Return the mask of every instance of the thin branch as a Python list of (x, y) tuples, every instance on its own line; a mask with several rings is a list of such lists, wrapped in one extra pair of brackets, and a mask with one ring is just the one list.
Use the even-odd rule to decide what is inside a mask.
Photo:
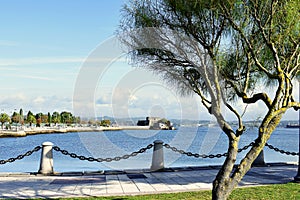
[(256, 4), (257, 6), (257, 3), (253, 3), (253, 6), (256, 8), (252, 9), (255, 11), (251, 13), (254, 19), (258, 25), (258, 27), (262, 35), (265, 42), (269, 48), (272, 52), (277, 64), (276, 65), (277, 72), (281, 72), (282, 70), (280, 66), (280, 62), (277, 51), (274, 45), (274, 43), (269, 40), (268, 37), (265, 32), (265, 29), (262, 24), (261, 20), (258, 16), (257, 13), (257, 9), (258, 11)]
[(224, 96), (223, 91), (222, 93), (222, 98), (225, 105), (231, 112), (233, 112), (236, 117), (237, 117), (238, 121), (239, 127), (237, 131), (237, 135), (235, 136), (239, 137), (244, 132), (245, 128), (243, 125), (241, 116), (239, 114), (230, 104), (228, 104)]
[(244, 33), (241, 29), (234, 21), (231, 16), (230, 17), (229, 11), (223, 3), (222, 6), (223, 4), (222, 8), (225, 14), (226, 19), (228, 19), (234, 29), (240, 33), (238, 34), (240, 34), (247, 45), (254, 60), (256, 65), (270, 78), (278, 78), (277, 76), (272, 74), (265, 68), (262, 65), (259, 61), (251, 44)]

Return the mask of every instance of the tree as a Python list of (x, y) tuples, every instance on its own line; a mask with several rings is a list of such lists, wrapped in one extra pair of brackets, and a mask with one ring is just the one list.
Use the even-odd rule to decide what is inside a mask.
[(19, 113), (15, 112), (14, 112), (11, 118), (11, 121), (15, 123), (20, 123), (21, 121), (21, 117)]
[(52, 122), (55, 123), (55, 126), (56, 124), (61, 122), (60, 114), (57, 112), (53, 112), (52, 117)]
[(47, 115), (48, 115), (48, 119), (49, 127), (51, 125), (52, 121), (52, 117), (50, 113), (49, 111)]
[(111, 125), (111, 121), (107, 119), (105, 120), (106, 119), (100, 121), (100, 126), (109, 127)]
[[(120, 27), (120, 39), (129, 48), (132, 64), (149, 69), (162, 76), (166, 80), (181, 90), (182, 94), (196, 93), (208, 112), (215, 117), (220, 127), (228, 139), (227, 157), (213, 182), (212, 199), (226, 199), (250, 168), (253, 162), (262, 150), (284, 114), (289, 109), (299, 110), (300, 104), (294, 99), (293, 80), (300, 75), (300, 12), (300, 5), (299, 0), (264, 0), (260, 1), (252, 0), (192, 0), (188, 1), (180, 0), (161, 0), (153, 1), (147, 0), (145, 1), (132, 1), (130, 5), (124, 7), (123, 16)], [(266, 110), (258, 129), (258, 135), (254, 144), (240, 163), (236, 163), (239, 141), (246, 129), (243, 122), (243, 115), (248, 110), (241, 110), (234, 106), (234, 101), (241, 101), (244, 105), (255, 104), (260, 101), (264, 103)], [(231, 126), (224, 114), (222, 107), (233, 114), (239, 123), (237, 129)], [(260, 89), (262, 85), (272, 88), (275, 94), (267, 93), (265, 89)]]
[(23, 126), (24, 122), (24, 118), (23, 109), (21, 108), (19, 112), (20, 116), (20, 122)]
[(32, 115), (33, 117), (33, 113), (29, 110), (26, 117), (27, 120), (29, 116)]
[(41, 122), (45, 124), (48, 123), (48, 115), (44, 114), (42, 114), (41, 117)]
[(41, 126), (43, 113), (37, 113), (35, 116), (36, 122), (36, 126), (39, 127)]
[(30, 124), (31, 127), (33, 125), (31, 124), (36, 124), (36, 119), (32, 112), (30, 111), (28, 111), (26, 119), (26, 122)]
[(0, 121), (2, 126), (2, 130), (4, 128), (4, 124), (6, 123), (10, 123), (11, 120), (8, 114), (4, 113), (1, 113), (0, 116)]
[(73, 121), (73, 117), (71, 113), (71, 112), (64, 111), (60, 114), (61, 120), (62, 123), (71, 124)]
[(74, 115), (74, 123), (79, 124), (81, 123), (81, 118), (79, 117), (75, 117)]

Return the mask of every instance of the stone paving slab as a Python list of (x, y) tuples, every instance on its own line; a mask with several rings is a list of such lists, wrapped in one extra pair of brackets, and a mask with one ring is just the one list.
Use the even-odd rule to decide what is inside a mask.
[[(179, 168), (171, 169), (161, 172), (151, 172), (147, 170), (117, 171), (100, 172), (96, 173), (95, 172), (82, 174), (83, 173), (62, 173), (50, 176), (43, 176), (35, 174), (21, 173), (16, 174), (10, 173), (0, 173), (0, 199), (12, 198), (17, 199), (40, 198), (78, 197), (105, 196), (117, 196), (130, 195), (177, 192), (207, 190), (211, 190), (213, 181), (218, 171), (216, 167), (192, 168)], [(239, 186), (249, 186), (269, 184), (274, 184), (292, 182), (297, 173), (298, 166), (291, 164), (284, 164), (280, 165), (273, 165), (266, 167), (253, 167), (246, 175), (241, 182)]]

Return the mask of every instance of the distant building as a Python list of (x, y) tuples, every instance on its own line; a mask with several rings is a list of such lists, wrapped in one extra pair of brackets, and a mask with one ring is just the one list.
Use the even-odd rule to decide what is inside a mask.
[(149, 126), (150, 129), (172, 129), (172, 126), (170, 125), (170, 121), (168, 121), (165, 119), (158, 117), (146, 117), (146, 120), (140, 120), (137, 122), (137, 126)]
[(139, 120), (138, 119), (137, 126), (149, 126), (149, 121), (147, 116), (146, 120)]

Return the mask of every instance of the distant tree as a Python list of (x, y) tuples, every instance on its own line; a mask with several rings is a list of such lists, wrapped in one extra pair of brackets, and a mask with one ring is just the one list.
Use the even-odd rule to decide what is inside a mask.
[(24, 122), (24, 118), (23, 109), (21, 108), (19, 112), (20, 116), (20, 122), (23, 126)]
[(61, 122), (64, 123), (69, 124), (73, 123), (73, 117), (71, 112), (64, 111), (60, 114), (61, 120)]
[(111, 121), (107, 119), (108, 120), (101, 120), (100, 125), (100, 126), (109, 127), (111, 125)]
[(35, 115), (36, 119), (37, 119), (42, 117), (43, 113), (38, 113)]
[(11, 120), (8, 114), (4, 113), (1, 113), (0, 116), (0, 120), (2, 127), (3, 130), (4, 128), (5, 123), (10, 123), (11, 121)]
[(31, 115), (34, 116), (32, 112), (29, 110), (26, 116), (26, 119), (29, 118), (27, 117)]
[(162, 123), (166, 124), (170, 121), (168, 120), (164, 118), (158, 121), (161, 123)]
[(55, 123), (56, 126), (56, 124), (61, 122), (60, 114), (57, 112), (53, 112), (52, 117), (52, 123)]
[(21, 117), (19, 113), (15, 112), (14, 112), (11, 118), (11, 121), (14, 123), (20, 123), (21, 121)]
[(96, 121), (94, 119), (90, 119), (87, 123), (89, 123), (87, 124), (91, 126), (92, 125), (96, 125)]
[(42, 119), (40, 118), (36, 118), (36, 125), (37, 127), (41, 127)]
[(27, 115), (26, 122), (29, 123), (30, 126), (32, 126), (32, 124), (36, 124), (36, 120), (35, 116), (31, 113), (30, 113)]
[(48, 115), (48, 122), (50, 126), (52, 122), (52, 117), (50, 113), (49, 111), (47, 115)]
[(41, 117), (41, 123), (45, 124), (48, 123), (48, 115), (44, 114), (42, 114)]
[(74, 117), (74, 123), (79, 124), (81, 123), (81, 118), (79, 117)]
[(39, 127), (41, 126), (43, 113), (38, 113), (35, 115), (36, 121), (36, 126)]
[[(227, 156), (213, 183), (212, 199), (226, 199), (248, 171), (254, 161), (260, 153), (287, 110), (291, 109), (299, 110), (300, 104), (294, 97), (293, 82), (300, 74), (300, 5), (299, 0), (207, 0), (158, 0), (154, 1), (146, 0), (133, 0), (124, 9), (124, 15), (120, 27), (121, 31), (120, 38), (129, 48), (132, 65), (146, 68), (161, 76), (183, 94), (195, 93), (199, 96), (199, 100), (210, 114), (214, 116), (227, 138), (228, 144)], [(243, 116), (245, 112), (237, 107), (236, 101), (240, 101), (246, 107), (250, 104), (256, 104), (260, 101), (264, 103), (266, 112), (259, 125), (257, 137), (254, 144), (241, 161), (236, 163), (240, 138), (245, 132), (246, 128), (243, 122)], [(225, 111), (235, 116), (238, 123), (237, 128), (231, 125), (225, 115)], [(271, 88), (275, 93), (268, 92), (262, 85)]]

